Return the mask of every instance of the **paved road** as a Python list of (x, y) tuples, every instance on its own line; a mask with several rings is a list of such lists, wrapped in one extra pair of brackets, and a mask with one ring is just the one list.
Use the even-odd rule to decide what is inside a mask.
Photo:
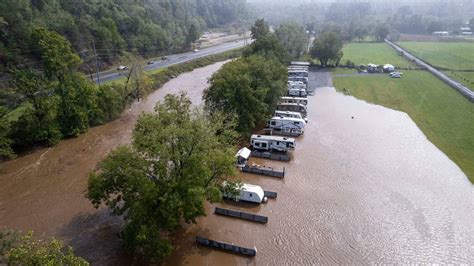
[[(244, 40), (240, 40), (237, 42), (231, 42), (218, 45), (202, 49), (196, 52), (192, 52), (194, 51), (178, 54), (168, 55), (167, 60), (158, 60), (153, 64), (144, 66), (145, 71), (149, 71), (189, 61), (199, 58), (214, 54), (222, 53), (223, 52), (234, 49), (239, 48), (244, 46)], [(118, 71), (114, 73), (99, 73), (99, 78), (101, 83), (117, 79), (124, 77), (124, 73)], [(94, 80), (97, 84), (99, 81), (95, 76)]]
[(438, 78), (450, 86), (455, 89), (472, 102), (474, 102), (474, 92), (465, 86), (454, 80), (449, 77), (440, 71), (430, 65), (413, 55), (396, 44), (388, 40), (384, 41), (391, 46), (399, 52), (403, 52), (403, 54), (408, 60), (412, 61), (421, 66), (425, 68)]

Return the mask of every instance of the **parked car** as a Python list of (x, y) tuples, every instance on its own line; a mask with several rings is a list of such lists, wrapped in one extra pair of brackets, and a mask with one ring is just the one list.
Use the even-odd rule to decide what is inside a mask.
[(168, 57), (166, 56), (164, 56), (160, 59), (163, 60), (168, 60)]
[(198, 52), (200, 50), (198, 49), (194, 49), (193, 52)]
[(121, 65), (117, 67), (117, 70), (122, 71), (123, 70), (127, 70), (128, 68), (128, 66)]
[(154, 64), (156, 62), (152, 60), (150, 61), (148, 61), (147, 64), (150, 65)]

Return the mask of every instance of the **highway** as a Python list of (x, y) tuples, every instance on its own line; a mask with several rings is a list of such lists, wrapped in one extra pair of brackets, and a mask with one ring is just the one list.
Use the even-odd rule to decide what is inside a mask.
[[(234, 49), (239, 48), (244, 46), (245, 44), (244, 40), (237, 41), (220, 44), (215, 46), (204, 48), (195, 52), (192, 51), (178, 54), (168, 55), (166, 60), (156, 59), (154, 63), (144, 67), (145, 71), (149, 71), (174, 65), (200, 58), (211, 55), (220, 53)], [(106, 72), (99, 73), (99, 79), (95, 74), (94, 81), (97, 83), (101, 83), (114, 80), (121, 78), (125, 76), (126, 71), (118, 71), (111, 73), (108, 71)]]

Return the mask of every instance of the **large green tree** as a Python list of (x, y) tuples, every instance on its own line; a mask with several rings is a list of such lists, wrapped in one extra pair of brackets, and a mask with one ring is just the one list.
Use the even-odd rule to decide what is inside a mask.
[(184, 93), (179, 96), (167, 95), (163, 103), (159, 103), (155, 108), (155, 113), (142, 115), (137, 122), (133, 135), (133, 146), (118, 147), (100, 165), (99, 170), (91, 175), (89, 182), (87, 196), (97, 208), (103, 203), (109, 207), (114, 215), (122, 215), (125, 221), (125, 226), (121, 235), (127, 248), (136, 254), (145, 255), (151, 258), (161, 258), (169, 254), (171, 250), (170, 236), (175, 229), (179, 228), (183, 221), (188, 223), (195, 222), (199, 216), (205, 215), (204, 201), (208, 199), (214, 201), (222, 199), (218, 185), (222, 179), (235, 174), (233, 145), (236, 138), (233, 121), (224, 120), (224, 116), (218, 113), (210, 114), (202, 110), (193, 108), (190, 101)]
[(288, 53), (276, 35), (276, 34), (271, 32), (267, 23), (262, 19), (261, 20), (257, 20), (251, 29), (251, 33), (253, 41), (247, 48), (244, 52), (244, 55), (247, 56), (258, 54), (268, 58), (273, 57), (285, 64), (289, 63), (290, 59)]
[(324, 32), (323, 34), (314, 40), (313, 45), (311, 49), (311, 54), (313, 58), (317, 58), (320, 62), (323, 67), (327, 66), (331, 60), (336, 66), (342, 57), (342, 51), (343, 43), (340, 34), (333, 32)]
[(238, 124), (237, 129), (240, 133), (245, 135), (250, 134), (251, 130), (257, 126), (265, 122), (266, 118), (272, 113), (280, 97), (284, 94), (286, 87), (286, 69), (284, 65), (273, 57), (265, 57), (261, 55), (251, 55), (251, 56), (238, 59), (224, 65), (218, 72), (214, 74), (210, 80), (211, 85), (204, 93), (204, 98), (207, 106), (213, 110), (220, 110), (226, 113), (233, 113), (237, 115), (238, 119)]
[(308, 46), (308, 36), (305, 30), (302, 26), (295, 22), (287, 22), (282, 24), (277, 28), (276, 33), (277, 37), (285, 48), (288, 53), (291, 57), (296, 58), (302, 55), (306, 50)]

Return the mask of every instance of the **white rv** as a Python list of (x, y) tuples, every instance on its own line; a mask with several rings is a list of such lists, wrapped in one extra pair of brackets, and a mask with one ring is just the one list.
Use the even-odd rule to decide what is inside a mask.
[(299, 118), (285, 117), (275, 116), (270, 119), (267, 124), (268, 128), (292, 134), (300, 135), (304, 134), (304, 132), (306, 124), (305, 120)]
[(308, 99), (303, 97), (293, 97), (283, 96), (285, 97), (281, 97), (281, 102), (284, 103), (297, 103), (305, 105), (309, 104), (308, 103)]
[(288, 81), (300, 81), (304, 83), (305, 84), (309, 83), (308, 82), (308, 78), (307, 77), (291, 76), (293, 77), (288, 77)]
[(288, 71), (288, 76), (291, 77), (308, 77), (308, 71), (303, 69), (291, 69), (289, 70)]
[[(260, 186), (249, 184), (243, 183), (243, 184), (235, 189), (240, 190), (239, 195), (235, 196), (227, 195), (224, 193), (224, 197), (232, 199), (236, 201), (244, 201), (256, 203), (262, 203), (267, 202), (267, 197), (264, 196), (264, 191)], [(228, 183), (224, 181), (222, 186), (226, 186)]]
[(251, 135), (251, 145), (253, 149), (261, 151), (274, 151), (286, 152), (295, 148), (295, 138), (290, 138), (277, 136), (255, 135)]
[(288, 91), (288, 95), (294, 97), (307, 97), (307, 93), (306, 89), (300, 88), (289, 88)]
[(307, 113), (307, 108), (305, 105), (293, 103), (281, 103), (277, 105), (276, 110), (283, 111), (290, 111), (297, 112), (301, 113), (303, 117), (306, 117)]
[(301, 115), (302, 114), (298, 112), (286, 111), (280, 111), (276, 110), (274, 114), (274, 116), (285, 117), (289, 117), (303, 119), (307, 124), (308, 122), (307, 118), (305, 118)]

